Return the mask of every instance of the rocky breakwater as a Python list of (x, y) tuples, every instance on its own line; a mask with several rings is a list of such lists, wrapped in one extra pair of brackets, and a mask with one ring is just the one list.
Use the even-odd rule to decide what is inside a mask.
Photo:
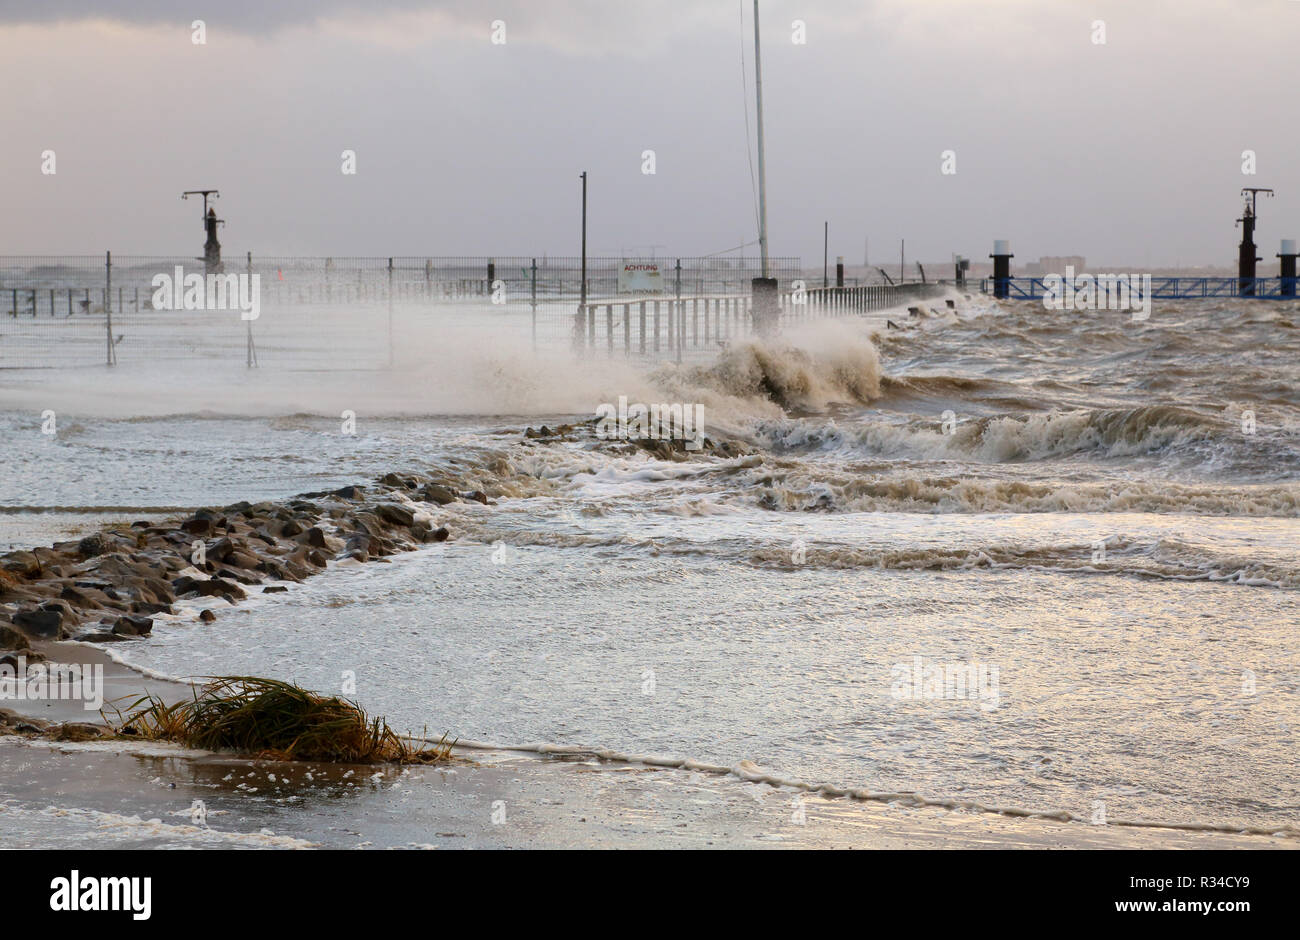
[[(491, 502), (484, 492), (459, 493), (453, 480), (415, 473), (387, 475), (374, 484), (306, 494), (278, 502), (239, 503), (219, 509), (200, 509), (188, 518), (161, 525), (145, 522), (110, 528), (84, 538), (0, 556), (0, 658), (35, 657), (31, 643), (69, 639), (109, 642), (149, 635), (156, 614), (172, 614), (178, 599), (209, 597), (237, 603), (255, 589), (267, 593), (286, 590), (285, 585), (266, 582), (298, 582), (325, 569), (329, 561), (347, 558), (363, 563), (450, 538), (448, 529), (434, 520), (442, 508), (453, 502)], [(214, 610), (204, 607), (200, 619), (215, 620)]]

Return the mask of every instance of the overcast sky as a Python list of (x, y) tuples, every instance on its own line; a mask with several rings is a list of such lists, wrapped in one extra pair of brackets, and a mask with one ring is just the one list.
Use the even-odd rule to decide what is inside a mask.
[[(655, 250), (660, 256), (708, 254), (756, 239), (755, 203), (746, 146), (746, 107), (753, 133), (752, 0), (508, 0), (429, 2), (410, 0), (0, 1), (0, 253), (194, 254), (202, 243), (198, 205), (178, 199), (183, 189), (218, 187), (226, 253), (368, 255), (562, 255), (579, 251), (580, 170), (590, 171), (589, 249), (593, 255)], [(1242, 186), (1275, 187), (1278, 197), (1261, 203), (1260, 253), (1271, 261), (1280, 237), (1300, 237), (1299, 1), (1272, 0), (761, 0), (771, 253), (820, 264), (823, 220), (831, 225), (831, 253), (860, 264), (868, 236), (872, 261), (897, 263), (899, 238), (906, 238), (909, 258), (986, 257), (994, 238), (1009, 238), (1020, 263), (1043, 255), (1084, 254), (1095, 264), (1231, 264)], [(356, 151), (356, 175), (341, 173), (343, 150)], [(1244, 150), (1255, 151), (1258, 175), (1242, 174)], [(191, 23), (204, 20), (207, 44), (193, 43)], [(956, 174), (940, 172), (945, 150), (955, 151)], [(644, 150), (655, 150), (656, 173), (642, 173)], [(806, 45), (792, 42), (795, 20), (806, 22)], [(493, 20), (505, 21), (505, 44), (492, 42)], [(56, 174), (41, 173), (46, 150), (55, 151)]]

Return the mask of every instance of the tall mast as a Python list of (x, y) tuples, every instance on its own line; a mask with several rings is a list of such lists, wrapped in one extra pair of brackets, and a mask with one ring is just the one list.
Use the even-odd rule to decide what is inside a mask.
[(765, 166), (763, 120), (761, 67), (761, 52), (759, 36), (759, 7), (758, 0), (754, 0), (755, 58), (757, 117), (757, 132), (759, 203), (760, 224), (759, 233), (761, 260), (761, 277), (767, 278), (769, 272), (766, 203)]

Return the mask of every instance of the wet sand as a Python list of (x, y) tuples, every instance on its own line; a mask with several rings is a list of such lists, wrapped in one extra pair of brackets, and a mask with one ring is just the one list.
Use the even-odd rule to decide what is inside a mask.
[[(71, 743), (0, 735), (0, 827), (10, 848), (815, 848), (856, 849), (955, 848), (1125, 848), (1280, 849), (1300, 847), (1300, 839), (1104, 826), (1009, 817), (991, 813), (828, 798), (726, 776), (573, 755), (554, 757), (460, 749), (461, 761), (441, 767), (349, 766), (250, 760), (163, 744), (110, 741)], [(101, 649), (62, 642), (43, 647), (52, 660), (104, 665), (106, 698), (131, 702), (146, 690), (172, 700), (190, 694), (190, 686), (145, 678), (110, 659)], [(39, 703), (6, 701), (3, 705), (18, 714), (58, 721), (97, 721), (76, 702)], [(200, 801), (207, 816), (197, 820), (193, 810)]]
[[(177, 747), (110, 743), (59, 744), (10, 736), (0, 739), (0, 825), (10, 848), (781, 848), (876, 849), (973, 848), (1150, 848), (1251, 849), (1296, 848), (1293, 839), (1055, 823), (986, 814), (808, 797), (791, 790), (673, 769), (497, 754), (474, 754), (475, 762), (445, 767), (349, 767), (257, 761), (185, 751)], [(197, 800), (203, 803), (207, 818), (198, 825), (191, 814)]]

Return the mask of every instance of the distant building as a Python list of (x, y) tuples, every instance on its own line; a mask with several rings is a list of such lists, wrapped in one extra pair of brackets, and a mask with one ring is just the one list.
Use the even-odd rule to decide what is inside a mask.
[(1043, 256), (1036, 262), (1029, 262), (1024, 266), (1024, 275), (1031, 277), (1041, 277), (1051, 274), (1065, 275), (1067, 267), (1073, 267), (1075, 274), (1085, 273), (1086, 267), (1086, 259), (1082, 256)]

